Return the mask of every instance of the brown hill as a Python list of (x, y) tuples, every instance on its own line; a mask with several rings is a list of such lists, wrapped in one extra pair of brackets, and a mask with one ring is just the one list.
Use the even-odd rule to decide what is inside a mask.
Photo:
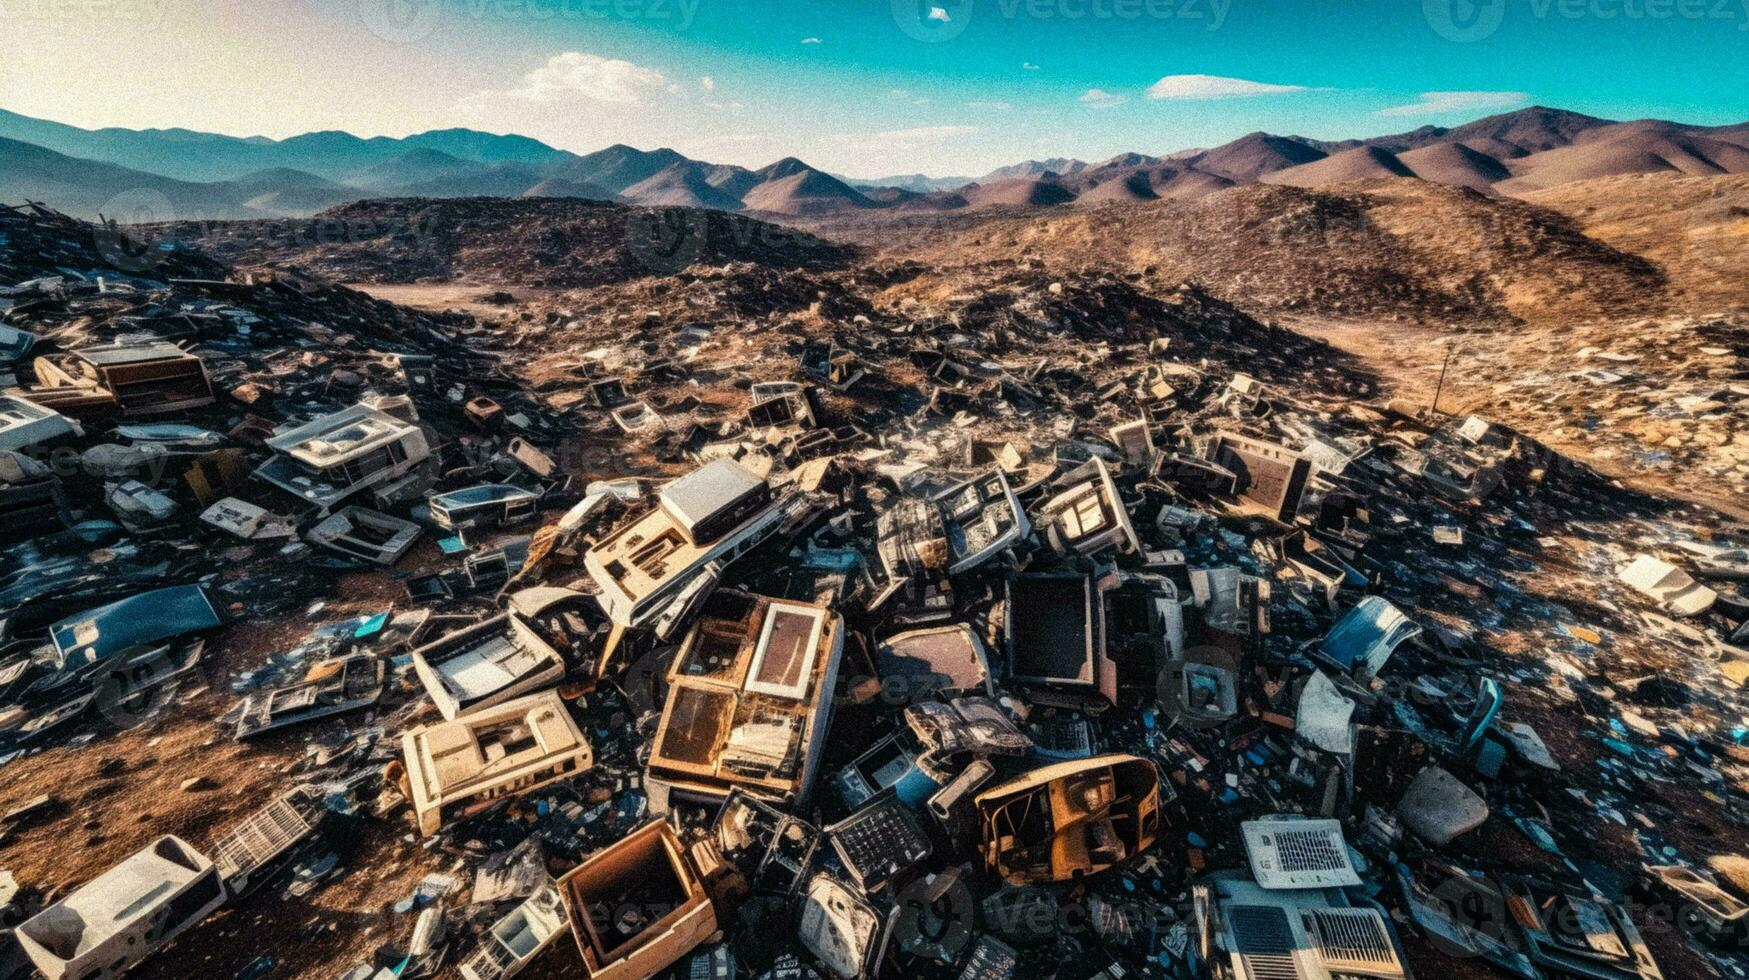
[(1365, 146), (1344, 151), (1316, 161), (1265, 175), (1260, 180), (1265, 183), (1307, 187), (1319, 187), (1365, 179), (1388, 177), (1413, 177), (1415, 173), (1390, 152), (1376, 147)]
[(679, 161), (657, 173), (626, 188), (621, 194), (626, 201), (648, 206), (716, 208), (722, 210), (737, 210), (743, 205), (739, 198), (710, 184), (704, 171), (692, 161)]
[(1002, 207), (1036, 207), (1060, 204), (1074, 200), (1075, 194), (1053, 179), (1034, 178), (1012, 178), (963, 188), (957, 193), (973, 208)]
[(1508, 168), (1495, 158), (1461, 143), (1438, 143), (1405, 152), (1397, 156), (1398, 161), (1422, 179), (1449, 185), (1467, 187), (1486, 193), (1492, 193), (1492, 185), (1511, 176)]
[(739, 261), (780, 268), (835, 267), (849, 260), (850, 250), (802, 232), (719, 211), (675, 208), (638, 208), (579, 199), (544, 198), (522, 199), (475, 198), (467, 199), (378, 199), (333, 208), (311, 219), (183, 223), (149, 228), (158, 239), (185, 242), (233, 266), (278, 265), (344, 282), (399, 284), (433, 281), (556, 288), (577, 288), (678, 272), (691, 265), (715, 266)]
[(1225, 178), (1236, 183), (1254, 182), (1267, 174), (1314, 162), (1327, 156), (1323, 151), (1296, 140), (1260, 132), (1254, 132), (1231, 142), (1196, 155), (1184, 162), (1201, 172)]
[(584, 182), (562, 178), (548, 178), (530, 187), (522, 192), (521, 196), (530, 198), (541, 197), (562, 197), (585, 198), (592, 200), (609, 201), (614, 200), (614, 195), (602, 188)]
[(1482, 118), (1454, 128), (1426, 127), (1406, 133), (1368, 139), (1366, 144), (1399, 153), (1439, 143), (1463, 142), (1480, 151), (1496, 155), (1494, 149), (1516, 149), (1516, 156), (1567, 146), (1589, 131), (1612, 125), (1611, 121), (1573, 112), (1540, 106), (1532, 107)]
[(1503, 193), (1523, 193), (1570, 182), (1635, 173), (1677, 173), (1697, 176), (1749, 172), (1749, 149), (1734, 142), (1664, 123), (1639, 122), (1622, 124), (1595, 131), (1568, 146), (1537, 153), (1509, 163), (1513, 177), (1498, 186)]
[(1181, 172), (1164, 182), (1155, 184), (1155, 191), (1163, 198), (1174, 200), (1194, 200), (1237, 185), (1234, 181), (1228, 178), (1192, 169)]
[(1729, 307), (1749, 302), (1749, 174), (1697, 177), (1671, 173), (1625, 175), (1571, 183), (1525, 194), (1523, 199), (1568, 215), (1589, 236), (1622, 250), (1641, 255), (1660, 266), (1670, 281), (1671, 289), (1684, 295), (1694, 310)]
[(741, 197), (741, 204), (746, 210), (783, 215), (813, 215), (854, 208), (867, 208), (876, 206), (874, 202), (842, 181), (790, 158), (756, 173), (764, 179)]
[(1137, 169), (1108, 177), (1081, 191), (1076, 197), (1076, 203), (1093, 204), (1114, 201), (1134, 202), (1156, 200), (1159, 196), (1153, 188), (1149, 172)]
[(1234, 187), (1187, 203), (1169, 200), (1017, 215), (965, 213), (906, 226), (872, 217), (830, 225), (831, 233), (938, 266), (1041, 261), (1048, 267), (1150, 277), (1167, 282), (1197, 280), (1225, 299), (1253, 308), (1286, 313), (1507, 321), (1646, 308), (1663, 300), (1663, 276), (1652, 263), (1585, 236), (1573, 221), (1553, 211), (1510, 198), (1493, 198), (1465, 189), (1400, 178), (1320, 188), (1259, 184)]

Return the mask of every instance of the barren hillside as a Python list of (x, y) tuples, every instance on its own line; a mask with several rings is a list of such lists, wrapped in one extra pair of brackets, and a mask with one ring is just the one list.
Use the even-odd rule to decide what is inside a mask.
[(1700, 309), (1710, 306), (1730, 307), (1749, 302), (1749, 174), (1701, 177), (1662, 173), (1599, 178), (1526, 194), (1523, 199), (1568, 215), (1587, 235), (1622, 250), (1638, 254), (1659, 265), (1685, 306)]
[(806, 233), (723, 212), (680, 208), (637, 208), (584, 200), (471, 198), (447, 200), (388, 199), (354, 203), (327, 211), (315, 218), (251, 222), (188, 222), (146, 229), (154, 236), (191, 244), (225, 261), (240, 265), (281, 264), (341, 281), (383, 284), (442, 282), (562, 288), (573, 288), (677, 271), (691, 265), (743, 261), (787, 267), (842, 264), (848, 250)]
[(1663, 273), (1650, 261), (1584, 235), (1572, 219), (1544, 207), (1408, 178), (1317, 188), (1255, 185), (1234, 188), (1188, 202), (1160, 201), (1042, 214), (1001, 210), (981, 220), (939, 216), (900, 224), (884, 217), (817, 224), (823, 234), (844, 236), (885, 252), (943, 266), (1035, 260), (1053, 268), (1090, 268), (1142, 274), (1165, 281), (1194, 280), (1232, 301), (1267, 311), (1504, 321), (1639, 308), (1663, 294)]

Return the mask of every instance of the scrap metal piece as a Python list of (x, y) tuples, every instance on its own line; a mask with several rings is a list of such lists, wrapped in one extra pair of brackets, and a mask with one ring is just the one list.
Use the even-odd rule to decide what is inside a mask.
[(1043, 883), (1068, 880), (1112, 868), (1152, 846), (1159, 832), (1159, 773), (1152, 761), (1134, 756), (1115, 754), (1050, 765), (978, 794), (976, 801), (982, 829), (985, 866), (1011, 884)]

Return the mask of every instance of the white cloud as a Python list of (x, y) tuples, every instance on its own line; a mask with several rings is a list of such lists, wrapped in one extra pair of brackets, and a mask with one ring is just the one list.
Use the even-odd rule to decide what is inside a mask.
[(926, 18), (928, 20), (946, 23), (951, 21), (951, 17), (945, 8), (938, 6), (932, 6), (929, 13)]
[(701, 90), (707, 93), (716, 91), (716, 82), (712, 76), (702, 76), (699, 80), (699, 85)]
[(1508, 108), (1520, 105), (1530, 100), (1530, 94), (1523, 92), (1499, 91), (1435, 91), (1421, 93), (1418, 102), (1379, 110), (1376, 114), (1383, 116), (1417, 116), (1466, 111), (1476, 111)]
[(1084, 105), (1093, 109), (1109, 109), (1122, 104), (1127, 101), (1127, 96), (1107, 92), (1097, 88), (1091, 88), (1078, 99)]
[(1041, 69), (1040, 65), (1029, 62), (1023, 62), (1022, 69), (1029, 71), (1037, 71)]
[(583, 52), (565, 52), (549, 59), (545, 65), (527, 75), (519, 86), (509, 91), (511, 96), (539, 103), (549, 103), (566, 98), (577, 97), (604, 103), (629, 105), (643, 102), (649, 97), (678, 90), (660, 71), (617, 59), (609, 59)]
[(930, 100), (926, 97), (913, 97), (909, 90), (900, 88), (896, 88), (888, 91), (889, 97), (897, 100), (909, 102), (911, 104), (920, 106), (928, 104)]
[(801, 44), (806, 45), (818, 45), (823, 43), (822, 39), (818, 37), (809, 37), (802, 39)]
[(1008, 111), (1013, 109), (1012, 103), (1004, 100), (973, 100), (966, 103), (967, 108), (990, 111)]
[(1148, 98), (1154, 100), (1194, 100), (1236, 98), (1309, 91), (1306, 86), (1272, 84), (1243, 79), (1199, 74), (1181, 74), (1162, 77), (1147, 90)]

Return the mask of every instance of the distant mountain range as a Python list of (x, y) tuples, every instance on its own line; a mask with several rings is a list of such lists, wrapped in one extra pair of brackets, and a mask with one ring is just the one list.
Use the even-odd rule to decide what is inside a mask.
[(1511, 196), (1596, 177), (1665, 172), (1698, 175), (1749, 172), (1749, 123), (1711, 128), (1659, 120), (1618, 122), (1556, 109), (1533, 107), (1450, 128), (1432, 127), (1362, 140), (1326, 141), (1257, 132), (1217, 147), (1156, 156), (1129, 152), (1095, 164), (1071, 159), (1034, 160), (1004, 167), (976, 179), (911, 174), (870, 181), (833, 176), (791, 156), (758, 170), (691, 159), (669, 148), (647, 151), (620, 144), (581, 156), (526, 137), (452, 128), (397, 139), (321, 131), (281, 140), (233, 137), (183, 130), (82, 129), (0, 110), (0, 201), (37, 200), (81, 216), (231, 219), (310, 215), (348, 201), (385, 197), (569, 197), (658, 206), (688, 206), (780, 216), (816, 216), (874, 210), (943, 211), (995, 207), (1024, 208), (1201, 197), (1232, 186), (1261, 183), (1314, 187), (1376, 177), (1411, 177)]

